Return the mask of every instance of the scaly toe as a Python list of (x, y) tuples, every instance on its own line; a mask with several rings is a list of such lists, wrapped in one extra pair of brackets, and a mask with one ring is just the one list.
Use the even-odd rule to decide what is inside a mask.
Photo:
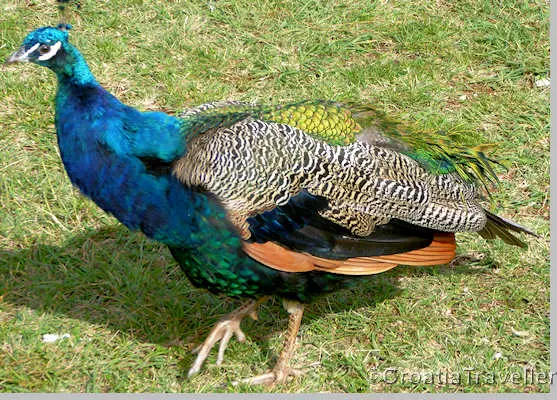
[(299, 376), (303, 374), (301, 370), (289, 368), (285, 368), (283, 369), (276, 369), (267, 373), (244, 379), (237, 381), (233, 381), (231, 385), (237, 386), (238, 384), (259, 385), (265, 385), (270, 386), (279, 385), (287, 382), (288, 378), (292, 376), (293, 377)]
[(230, 320), (226, 319), (219, 322), (212, 330), (203, 344), (192, 351), (198, 355), (192, 366), (188, 372), (188, 378), (198, 373), (214, 345), (220, 341), (219, 349), (216, 364), (221, 365), (224, 359), (224, 353), (232, 336), (235, 335), (240, 343), (241, 342), (245, 341), (245, 335), (240, 328), (240, 320)]
[(214, 345), (220, 341), (216, 364), (221, 365), (224, 359), (224, 353), (232, 336), (235, 336), (239, 342), (244, 342), (246, 337), (240, 327), (241, 320), (247, 316), (257, 320), (256, 308), (267, 299), (267, 295), (257, 300), (250, 300), (220, 320), (213, 328), (201, 346), (196, 347), (192, 352), (198, 355), (188, 373), (188, 378), (198, 373)]

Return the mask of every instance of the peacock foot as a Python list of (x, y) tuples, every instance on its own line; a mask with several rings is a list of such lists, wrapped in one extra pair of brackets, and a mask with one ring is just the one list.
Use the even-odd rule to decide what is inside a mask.
[(240, 327), (240, 323), (246, 316), (250, 316), (252, 319), (257, 320), (256, 308), (267, 298), (262, 298), (258, 300), (251, 300), (245, 303), (237, 309), (226, 315), (215, 325), (202, 345), (192, 351), (197, 354), (196, 359), (188, 372), (188, 378), (198, 373), (214, 345), (220, 341), (216, 365), (221, 365), (224, 358), (224, 353), (232, 336), (235, 335), (239, 342), (244, 342), (246, 337)]
[(278, 360), (273, 370), (267, 373), (238, 381), (233, 382), (233, 386), (242, 383), (253, 385), (273, 385), (285, 383), (290, 376), (298, 376), (302, 374), (301, 370), (297, 370), (290, 367), (290, 360), (294, 351), (296, 339), (301, 323), (304, 307), (300, 302), (285, 300), (283, 302), (285, 308), (289, 314), (289, 319), (288, 328), (282, 351), (279, 356)]

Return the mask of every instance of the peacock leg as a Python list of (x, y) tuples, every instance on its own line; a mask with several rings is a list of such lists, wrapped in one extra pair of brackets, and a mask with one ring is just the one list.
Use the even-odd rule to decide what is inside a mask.
[(224, 353), (232, 336), (236, 335), (238, 341), (241, 342), (245, 341), (245, 336), (240, 327), (241, 322), (247, 315), (257, 321), (256, 309), (259, 305), (269, 298), (265, 296), (255, 300), (250, 300), (239, 307), (219, 320), (219, 322), (215, 325), (202, 345), (201, 345), (193, 351), (198, 354), (193, 364), (188, 373), (188, 378), (198, 373), (211, 350), (218, 341), (220, 342), (216, 365), (220, 365), (224, 358)]
[(295, 348), (296, 338), (299, 331), (304, 309), (303, 304), (295, 301), (284, 300), (284, 306), (289, 314), (289, 319), (287, 335), (277, 362), (273, 370), (267, 373), (243, 380), (239, 382), (253, 385), (270, 384), (280, 384), (285, 382), (289, 376), (296, 375), (300, 375), (299, 371), (295, 370), (290, 367), (290, 360)]

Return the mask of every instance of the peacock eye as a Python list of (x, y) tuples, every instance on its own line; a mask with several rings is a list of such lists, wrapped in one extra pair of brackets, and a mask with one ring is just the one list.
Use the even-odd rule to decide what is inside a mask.
[(51, 47), (45, 44), (41, 44), (43, 45), (40, 45), (39, 49), (38, 49), (40, 54), (43, 55), (49, 52)]

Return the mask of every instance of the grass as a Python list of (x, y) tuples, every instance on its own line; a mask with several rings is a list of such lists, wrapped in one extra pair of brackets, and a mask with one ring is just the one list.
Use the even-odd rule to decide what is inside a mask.
[[(487, 243), (474, 234), (459, 235), (460, 262), (451, 267), (397, 268), (351, 290), (324, 298), (307, 308), (293, 363), (306, 373), (284, 385), (271, 388), (232, 386), (230, 381), (268, 370), (276, 358), (288, 319), (278, 300), (262, 306), (259, 322), (245, 321), (246, 343), (231, 343), (222, 367), (214, 367), (215, 353), (199, 376), (186, 380), (192, 348), (199, 344), (217, 318), (239, 304), (192, 288), (164, 247), (128, 230), (72, 188), (61, 164), (53, 131), (55, 81), (50, 71), (30, 65), (0, 66), (0, 176), (0, 391), (153, 392), (273, 391), (278, 392), (548, 392), (549, 362), (549, 90), (534, 83), (549, 76), (549, 4), (544, 1), (368, 1), (262, 1), (232, 0), (183, 2), (126, 0), (116, 2), (83, 0), (81, 9), (70, 16), (72, 40), (85, 55), (100, 82), (127, 103), (142, 109), (175, 111), (213, 99), (280, 101), (321, 98), (367, 102), (421, 128), (457, 132), (465, 143), (497, 143), (496, 155), (508, 168), (500, 171), (501, 185), (492, 193), (496, 211), (537, 231), (543, 239), (528, 239), (528, 250), (510, 248), (498, 241)], [(55, 2), (13, 0), (2, 4), (0, 57), (6, 57), (18, 47), (28, 30), (58, 22)], [(42, 343), (43, 333), (69, 333), (72, 337), (52, 343)]]

